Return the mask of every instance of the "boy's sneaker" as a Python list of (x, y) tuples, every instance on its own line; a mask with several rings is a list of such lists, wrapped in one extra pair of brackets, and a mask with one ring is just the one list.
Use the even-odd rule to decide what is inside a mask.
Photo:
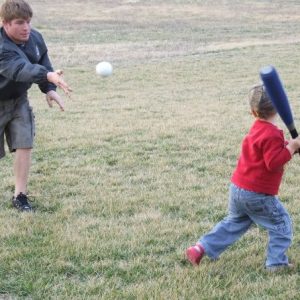
[(270, 266), (266, 267), (266, 270), (269, 272), (277, 272), (285, 270), (290, 270), (295, 268), (295, 265), (291, 263), (286, 264), (278, 265)]
[(194, 246), (190, 247), (186, 250), (186, 255), (188, 260), (194, 265), (199, 265), (200, 262), (205, 252), (204, 248), (203, 247), (200, 243), (198, 243)]
[(33, 210), (32, 206), (28, 203), (28, 199), (27, 195), (23, 194), (24, 193), (19, 193), (17, 196), (12, 198), (12, 203), (14, 207), (20, 211), (29, 212), (33, 211)]

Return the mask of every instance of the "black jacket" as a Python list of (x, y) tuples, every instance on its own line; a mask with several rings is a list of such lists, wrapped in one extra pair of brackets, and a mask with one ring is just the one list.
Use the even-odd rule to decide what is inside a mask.
[(53, 71), (47, 52), (47, 48), (42, 36), (40, 33), (33, 29), (31, 31), (29, 39), (24, 45), (18, 45), (9, 39), (2, 27), (0, 30), (0, 101), (4, 100), (15, 99), (26, 93), (33, 83), (38, 84), (40, 89), (44, 94), (51, 90), (55, 90), (56, 86), (47, 81), (47, 74), (49, 71)]

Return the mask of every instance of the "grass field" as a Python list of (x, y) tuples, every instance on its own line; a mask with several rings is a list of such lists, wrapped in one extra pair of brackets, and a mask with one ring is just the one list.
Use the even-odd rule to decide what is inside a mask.
[[(13, 186), (12, 162), (13, 156), (9, 154), (0, 161), (1, 184), (0, 269), (0, 299), (300, 299), (300, 236), (299, 157), (295, 156), (287, 167), (280, 194), (294, 221), (294, 242), (289, 251), (289, 256), (296, 266), (295, 270), (272, 274), (265, 273), (264, 264), (267, 235), (263, 230), (254, 227), (214, 263), (205, 258), (199, 268), (194, 268), (185, 261), (184, 251), (226, 214), (229, 181), (238, 156), (241, 140), (253, 121), (248, 112), (247, 99), (248, 88), (259, 81), (259, 68), (272, 63), (277, 67), (288, 91), (296, 122), (300, 127), (300, 71), (300, 1), (193, 0), (119, 0), (53, 1), (31, 0), (34, 11), (33, 26), (43, 32), (54, 67), (65, 70), (65, 80), (75, 89), (71, 99), (66, 99), (66, 111), (62, 113), (57, 108), (49, 109), (43, 96), (35, 86), (30, 90), (30, 97), (35, 113), (37, 132), (29, 188), (29, 192), (37, 212), (33, 214), (20, 214), (11, 208), (10, 202)], [(95, 74), (95, 65), (102, 60), (110, 61), (114, 68), (114, 76), (104, 79)]]

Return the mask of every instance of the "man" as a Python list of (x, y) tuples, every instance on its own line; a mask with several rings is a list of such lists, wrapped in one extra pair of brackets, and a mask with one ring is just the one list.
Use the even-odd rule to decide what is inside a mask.
[(68, 96), (71, 90), (62, 77), (62, 71), (53, 71), (47, 52), (47, 48), (42, 36), (39, 32), (31, 28), (32, 10), (28, 3), (23, 0), (6, 0), (1, 7), (0, 14), (3, 26), (0, 30), (0, 158), (4, 157), (5, 153), (4, 146), (4, 137), (5, 135), (10, 152), (15, 152), (14, 165), (15, 187), (14, 195), (12, 199), (12, 203), (14, 207), (21, 211), (32, 211), (32, 207), (28, 201), (27, 194), (27, 186), (31, 161), (31, 153), (33, 145), (34, 133), (34, 117), (28, 101), (27, 90), (31, 87), (32, 83), (37, 83), (41, 91), (45, 94), (49, 106), (51, 107), (54, 100), (63, 112), (64, 108), (64, 103), (60, 96), (56, 93), (56, 86), (60, 87)]

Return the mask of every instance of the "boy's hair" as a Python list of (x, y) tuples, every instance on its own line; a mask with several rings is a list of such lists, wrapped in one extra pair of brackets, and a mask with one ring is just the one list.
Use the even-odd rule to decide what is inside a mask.
[(266, 119), (272, 116), (277, 112), (270, 99), (265, 89), (263, 84), (258, 84), (251, 88), (249, 94), (249, 102), (251, 110), (260, 118), (262, 119)]
[(8, 22), (13, 20), (14, 19), (23, 19), (27, 20), (32, 18), (33, 14), (32, 10), (30, 6), (26, 1), (22, 0), (6, 0), (2, 5), (1, 7), (0, 14), (2, 21), (6, 21)]

